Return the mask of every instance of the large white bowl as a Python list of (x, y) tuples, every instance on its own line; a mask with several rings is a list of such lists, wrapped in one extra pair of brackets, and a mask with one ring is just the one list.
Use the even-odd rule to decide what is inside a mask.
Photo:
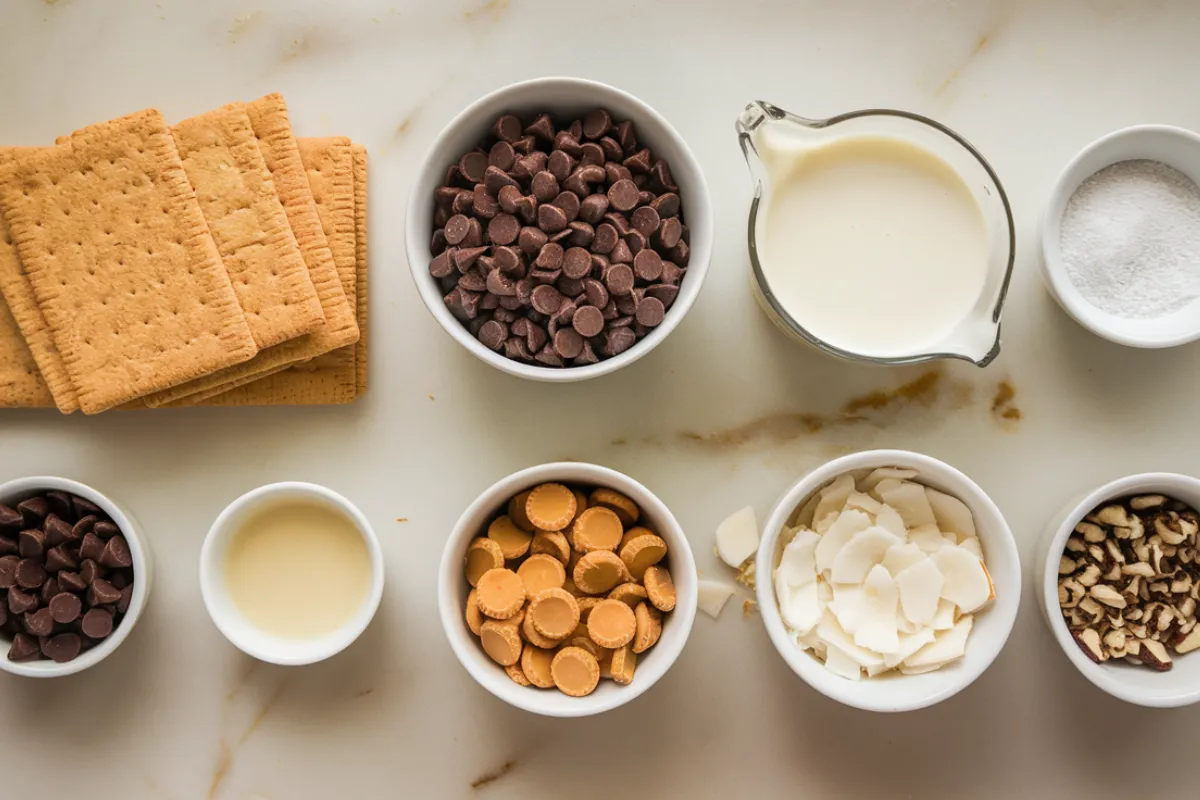
[[(437, 137), (422, 163), (409, 200), (406, 222), (406, 250), (413, 279), (427, 308), (444, 329), (477, 358), (507, 373), (524, 378), (548, 382), (579, 381), (611, 373), (649, 353), (671, 333), (692, 306), (704, 282), (711, 257), (714, 226), (710, 195), (699, 164), (680, 135), (662, 116), (644, 102), (623, 91), (601, 83), (576, 78), (548, 77), (509, 85), (479, 99), (450, 121)], [(690, 232), (690, 261), (676, 299), (660, 325), (624, 353), (592, 365), (554, 368), (524, 364), (484, 347), (446, 307), (437, 281), (429, 273), (435, 189), (444, 180), (447, 167), (480, 142), (496, 119), (507, 112), (526, 116), (542, 111), (570, 119), (598, 107), (606, 108), (616, 120), (632, 120), (639, 140), (669, 163), (673, 179), (679, 185), (684, 217)]]
[(1130, 703), (1150, 707), (1173, 707), (1191, 704), (1200, 700), (1200, 652), (1173, 657), (1172, 670), (1160, 672), (1121, 661), (1096, 664), (1082, 652), (1070, 632), (1060, 610), (1057, 593), (1059, 561), (1068, 539), (1076, 524), (1095, 508), (1110, 500), (1137, 494), (1162, 494), (1200, 509), (1200, 480), (1191, 476), (1169, 473), (1143, 473), (1122, 478), (1103, 485), (1076, 502), (1070, 503), (1051, 519), (1044, 532), (1038, 558), (1035, 564), (1038, 601), (1049, 629), (1071, 663), (1094, 685), (1114, 696)]
[(1195, 300), (1168, 316), (1146, 319), (1126, 319), (1107, 312), (1088, 301), (1071, 282), (1062, 261), (1060, 241), (1062, 216), (1070, 199), (1085, 180), (1103, 168), (1122, 161), (1144, 159), (1158, 161), (1178, 170), (1200, 185), (1200, 135), (1186, 129), (1163, 125), (1139, 125), (1115, 131), (1100, 138), (1080, 151), (1067, 165), (1058, 177), (1042, 216), (1040, 227), (1042, 277), (1051, 295), (1074, 320), (1093, 333), (1114, 343), (1141, 348), (1165, 348), (1200, 340), (1200, 300)]
[(27, 677), (41, 678), (58, 677), (74, 674), (93, 666), (106, 658), (125, 641), (141, 616), (150, 592), (153, 576), (152, 556), (140, 525), (125, 509), (110, 498), (89, 486), (69, 479), (45, 476), (38, 476), (13, 480), (0, 486), (0, 502), (11, 507), (23, 500), (40, 493), (56, 490), (79, 496), (90, 501), (103, 510), (121, 531), (129, 546), (134, 574), (133, 590), (128, 611), (109, 636), (92, 648), (71, 661), (62, 663), (46, 660), (15, 662), (5, 657), (12, 640), (0, 634), (0, 670)]
[[(669, 509), (652, 492), (636, 480), (608, 468), (580, 462), (547, 463), (514, 473), (489, 487), (465, 510), (447, 539), (439, 571), (438, 602), (443, 628), (453, 651), (466, 670), (481, 686), (505, 702), (530, 712), (555, 717), (579, 717), (597, 714), (624, 705), (652, 687), (667, 671), (681, 653), (693, 626), (697, 605), (697, 575), (693, 555), (683, 531)], [(668, 544), (667, 565), (677, 591), (677, 602), (674, 611), (664, 614), (662, 635), (657, 643), (637, 660), (634, 678), (628, 686), (604, 679), (593, 693), (584, 697), (571, 697), (556, 690), (519, 686), (487, 655), (465, 622), (465, 602), (470, 590), (462, 568), (469, 541), (485, 532), (488, 522), (505, 507), (512, 496), (545, 482), (612, 488), (632, 499), (640, 508), (649, 526)]]
[[(885, 712), (909, 711), (933, 705), (962, 691), (989, 667), (1006, 643), (1016, 618), (1021, 595), (1021, 572), (1018, 552), (1011, 532), (1001, 512), (979, 486), (960, 471), (930, 456), (899, 450), (875, 450), (853, 454), (829, 461), (796, 482), (776, 505), (765, 525), (756, 561), (758, 602), (769, 637), (784, 660), (806, 683), (832, 699), (860, 709)], [(814, 493), (844, 473), (853, 472), (864, 476), (872, 469), (889, 466), (910, 468), (918, 472), (917, 481), (961, 499), (972, 512), (986, 563), (995, 588), (996, 600), (976, 614), (964, 657), (936, 671), (918, 675), (888, 675), (854, 682), (830, 672), (821, 662), (798, 645), (788, 631), (780, 615), (772, 577), (783, 547), (779, 537), (789, 519)]]
[[(317, 662), (337, 654), (356, 640), (371, 622), (382, 598), (384, 575), (382, 551), (372, 527), (361, 511), (343, 496), (323, 486), (300, 482), (281, 482), (260, 487), (239, 497), (221, 513), (211, 527), (202, 546), (200, 557), (200, 585), (204, 604), (214, 624), (229, 641), (248, 655), (266, 662), (283, 665), (303, 665)], [(247, 519), (265, 508), (292, 502), (318, 505), (341, 515), (351, 522), (363, 539), (371, 562), (371, 585), (365, 599), (353, 617), (337, 630), (325, 636), (306, 639), (284, 638), (268, 633), (249, 621), (241, 612), (229, 594), (224, 572), (225, 557), (233, 535)]]

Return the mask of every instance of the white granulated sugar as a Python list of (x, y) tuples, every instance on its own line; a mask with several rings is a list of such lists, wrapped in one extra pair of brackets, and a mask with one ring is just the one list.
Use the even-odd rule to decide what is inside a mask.
[(1071, 282), (1089, 302), (1109, 313), (1124, 318), (1152, 318), (1168, 315), (1200, 296), (1200, 188), (1184, 174), (1158, 161), (1130, 160), (1107, 166), (1084, 181), (1068, 202), (1061, 224), (1060, 246), (1063, 262)]

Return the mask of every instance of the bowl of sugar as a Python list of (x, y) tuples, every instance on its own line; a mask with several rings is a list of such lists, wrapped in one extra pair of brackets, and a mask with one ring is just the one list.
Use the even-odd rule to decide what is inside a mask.
[(1200, 339), (1200, 135), (1182, 128), (1160, 125), (1142, 125), (1114, 131), (1087, 146), (1068, 163), (1056, 182), (1041, 220), (1042, 275), (1049, 292), (1066, 312), (1086, 329), (1114, 343), (1141, 348), (1171, 347)]

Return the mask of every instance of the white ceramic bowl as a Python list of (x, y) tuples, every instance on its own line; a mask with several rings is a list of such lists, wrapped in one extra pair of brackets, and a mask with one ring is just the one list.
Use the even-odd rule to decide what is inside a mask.
[(1200, 509), (1200, 479), (1172, 473), (1143, 473), (1122, 478), (1101, 486), (1076, 502), (1070, 503), (1051, 519), (1044, 532), (1038, 558), (1035, 563), (1037, 598), (1048, 627), (1070, 661), (1094, 685), (1114, 696), (1130, 703), (1150, 707), (1173, 707), (1191, 704), (1200, 700), (1200, 653), (1187, 654), (1173, 659), (1172, 669), (1162, 673), (1121, 661), (1096, 664), (1082, 652), (1070, 633), (1061, 613), (1057, 597), (1058, 565), (1068, 539), (1076, 524), (1096, 507), (1110, 500), (1137, 494), (1163, 494)]
[[(507, 373), (524, 378), (548, 382), (574, 382), (611, 373), (649, 353), (673, 331), (696, 300), (707, 273), (712, 250), (714, 226), (710, 195), (699, 164), (678, 132), (650, 106), (624, 91), (596, 82), (576, 78), (548, 77), (509, 85), (479, 99), (450, 121), (437, 137), (422, 163), (409, 200), (406, 222), (406, 250), (413, 279), (427, 308), (447, 332), (479, 359)], [(669, 163), (672, 175), (680, 190), (684, 217), (690, 231), (690, 261), (676, 300), (659, 326), (624, 353), (592, 365), (559, 369), (523, 364), (484, 347), (446, 308), (440, 288), (428, 269), (432, 256), (430, 245), (433, 231), (434, 189), (442, 183), (448, 166), (481, 141), (495, 120), (504, 113), (523, 115), (544, 111), (569, 120), (597, 107), (607, 108), (616, 120), (633, 120), (639, 141)]]
[(132, 559), (135, 580), (130, 605), (126, 614), (110, 635), (99, 644), (71, 661), (62, 663), (45, 660), (18, 662), (9, 661), (5, 656), (12, 640), (0, 634), (0, 669), (17, 675), (39, 678), (58, 677), (78, 673), (98, 663), (110, 655), (127, 638), (143, 612), (152, 585), (153, 573), (152, 557), (140, 525), (125, 509), (110, 498), (89, 486), (64, 478), (39, 476), (13, 480), (0, 486), (0, 502), (11, 507), (33, 495), (48, 491), (59, 490), (84, 498), (104, 510), (121, 531), (128, 544)]
[[(697, 576), (692, 551), (678, 522), (658, 497), (636, 480), (608, 468), (580, 462), (547, 463), (514, 473), (489, 487), (462, 514), (447, 540), (439, 570), (438, 601), (442, 624), (453, 651), (470, 675), (484, 688), (503, 701), (527, 711), (554, 717), (580, 717), (596, 714), (624, 705), (652, 687), (679, 657), (692, 628), (697, 606)], [(469, 541), (485, 532), (487, 523), (506, 506), (511, 497), (540, 483), (553, 482), (615, 489), (633, 500), (641, 509), (648, 525), (668, 544), (667, 565), (678, 593), (675, 610), (664, 615), (662, 636), (652, 648), (638, 658), (633, 681), (627, 686), (604, 679), (593, 693), (585, 697), (570, 697), (556, 690), (520, 686), (507, 676), (504, 669), (491, 660), (465, 623), (465, 602), (470, 590), (462, 569)]]
[(1147, 319), (1126, 319), (1109, 313), (1087, 301), (1071, 282), (1062, 261), (1060, 242), (1062, 216), (1070, 199), (1083, 181), (1103, 168), (1122, 161), (1141, 159), (1159, 161), (1178, 170), (1200, 185), (1200, 135), (1186, 129), (1162, 125), (1140, 125), (1115, 131), (1097, 140), (1078, 153), (1059, 175), (1042, 216), (1040, 227), (1042, 277), (1049, 291), (1062, 308), (1081, 325), (1095, 334), (1118, 344), (1143, 348), (1165, 348), (1200, 340), (1200, 300), (1192, 302), (1175, 312), (1164, 317)]
[[(240, 650), (259, 660), (282, 665), (303, 665), (317, 662), (333, 656), (353, 643), (370, 623), (380, 603), (384, 582), (383, 558), (378, 540), (366, 517), (347, 499), (330, 489), (314, 484), (298, 482), (283, 482), (263, 486), (239, 497), (221, 513), (211, 527), (203, 544), (200, 559), (200, 586), (206, 609), (217, 628)], [(343, 627), (326, 636), (308, 639), (283, 638), (267, 633), (247, 620), (229, 595), (223, 569), (225, 557), (232, 536), (246, 520), (264, 508), (290, 502), (316, 504), (340, 514), (353, 524), (365, 542), (371, 563), (371, 586), (359, 610)]]
[[(934, 705), (965, 689), (988, 668), (1002, 649), (1015, 622), (1021, 595), (1021, 573), (1018, 552), (1011, 532), (1001, 512), (980, 487), (960, 471), (932, 457), (902, 450), (875, 450), (853, 454), (829, 461), (794, 483), (775, 507), (765, 525), (757, 556), (756, 571), (759, 608), (770, 639), (786, 662), (803, 680), (823, 694), (846, 705), (870, 711), (894, 712), (913, 710)], [(773, 576), (781, 551), (780, 533), (795, 511), (817, 491), (847, 471), (864, 476), (875, 468), (888, 466), (905, 467), (918, 471), (917, 481), (961, 499), (972, 512), (989, 573), (997, 596), (991, 605), (976, 613), (964, 657), (938, 670), (920, 675), (890, 675), (854, 682), (828, 671), (822, 663), (795, 642), (782, 620), (775, 595)]]

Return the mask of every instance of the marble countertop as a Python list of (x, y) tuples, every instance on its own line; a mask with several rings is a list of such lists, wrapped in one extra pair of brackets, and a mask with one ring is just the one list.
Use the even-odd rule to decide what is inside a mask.
[[(1091, 687), (1066, 661), (1040, 620), (1028, 586), (1009, 646), (973, 687), (933, 709), (895, 716), (870, 715), (829, 702), (794, 676), (773, 650), (756, 615), (732, 602), (718, 622), (701, 615), (674, 670), (634, 704), (590, 720), (545, 720), (506, 706), (475, 685), (447, 647), (435, 613), (436, 568), (445, 536), (463, 508), (492, 481), (528, 464), (570, 457), (626, 470), (663, 497), (689, 534), (703, 573), (719, 573), (710, 540), (717, 521), (749, 502), (763, 518), (775, 498), (803, 472), (835, 454), (878, 446), (913, 448), (947, 460), (978, 480), (1009, 518), (1028, 568), (1042, 525), (1070, 497), (1118, 475), (1145, 470), (1200, 471), (1200, 452), (1190, 431), (1200, 377), (1200, 347), (1140, 352), (1100, 342), (1058, 311), (1036, 276), (1035, 222), (1058, 169), (1083, 145), (1118, 126), (1155, 121), (1199, 129), (1200, 5), (1186, 2), (954, 2), (946, 0), (565, 3), (536, 0), (331, 2), (136, 0), (0, 0), (0, 143), (38, 144), (95, 121), (156, 105), (171, 121), (235, 100), (283, 91), (300, 135), (346, 134), (367, 145), (371, 156), (372, 390), (356, 407), (185, 411), (64, 418), (44, 411), (0, 413), (0, 479), (58, 473), (96, 485), (130, 507), (150, 534), (159, 571), (147, 614), (117, 654), (87, 673), (48, 683), (0, 675), (0, 796), (161, 798), (533, 797), (561, 788), (573, 797), (938, 797), (1191, 796), (1196, 709), (1156, 711), (1126, 706)], [(710, 279), (687, 319), (655, 353), (615, 375), (582, 385), (544, 386), (506, 377), (474, 359), (439, 329), (418, 300), (406, 264), (401, 222), (415, 169), (439, 127), (477, 96), (511, 82), (557, 72), (598, 79), (634, 92), (662, 112), (691, 144), (711, 184), (718, 230)], [(879, 370), (828, 361), (786, 340), (757, 309), (749, 291), (744, 233), (751, 188), (732, 128), (741, 107), (757, 98), (812, 117), (878, 105), (934, 115), (975, 142), (1000, 174), (1015, 210), (1019, 256), (1004, 322), (1004, 353), (988, 369), (946, 364), (912, 400), (894, 401), (863, 424), (828, 424), (811, 433), (798, 415), (834, 416), (850, 399), (917, 380), (926, 369)], [(356, 646), (320, 666), (292, 669), (255, 664), (228, 644), (206, 618), (198, 590), (197, 557), (206, 528), (228, 502), (257, 485), (286, 478), (323, 482), (361, 506), (382, 538), (389, 581), (378, 617)], [(1016, 396), (996, 412), (992, 403), (1005, 383)]]

